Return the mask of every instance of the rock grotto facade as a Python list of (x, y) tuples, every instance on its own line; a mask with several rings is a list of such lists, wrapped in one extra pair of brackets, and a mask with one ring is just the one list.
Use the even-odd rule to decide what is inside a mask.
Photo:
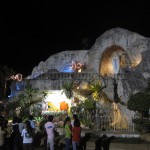
[[(57, 90), (61, 90), (62, 85), (64, 81), (70, 80), (82, 84), (87, 82), (90, 80), (100, 80), (106, 85), (105, 92), (112, 101), (117, 101), (117, 99), (121, 99), (125, 104), (127, 102), (130, 95), (139, 91), (143, 90), (147, 85), (147, 81), (150, 76), (150, 38), (144, 37), (136, 33), (120, 28), (114, 28), (109, 30), (104, 33), (98, 38), (96, 40), (92, 47), (88, 50), (68, 50), (55, 54), (51, 56), (45, 61), (41, 61), (37, 66), (33, 68), (32, 74), (26, 78), (32, 84), (33, 88), (37, 88), (41, 90), (51, 90), (49, 91)], [(84, 65), (86, 67), (80, 72), (76, 72), (70, 69), (72, 65), (72, 62), (78, 62)], [(123, 113), (128, 116), (132, 116), (134, 113), (130, 111), (124, 106), (120, 106)]]

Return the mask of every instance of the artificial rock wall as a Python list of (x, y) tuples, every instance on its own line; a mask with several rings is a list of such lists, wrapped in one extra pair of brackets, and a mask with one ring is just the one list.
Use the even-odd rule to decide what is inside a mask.
[[(55, 78), (55, 80), (51, 78), (53, 72), (57, 72), (59, 74), (63, 72), (64, 68), (70, 65), (71, 61), (78, 61), (86, 65), (86, 70), (83, 72), (89, 74), (87, 73), (94, 74), (90, 76), (92, 77), (82, 79), (83, 81), (87, 81), (93, 78), (94, 80), (94, 75), (96, 74), (100, 76), (101, 80), (103, 80), (107, 87), (105, 91), (110, 99), (114, 100), (114, 79), (117, 84), (117, 93), (119, 98), (126, 103), (130, 95), (136, 92), (143, 90), (147, 85), (147, 81), (150, 76), (150, 39), (142, 36), (136, 33), (120, 28), (115, 28), (107, 31), (98, 38), (96, 40), (93, 46), (88, 50), (84, 50), (64, 51), (51, 56), (44, 62), (40, 62), (38, 66), (34, 67), (31, 75), (27, 77), (31, 82), (33, 86), (37, 88), (42, 89), (52, 90), (57, 88), (59, 89), (62, 85), (62, 81), (71, 79), (78, 80), (80, 79), (76, 76), (72, 75), (67, 75), (69, 76), (63, 79), (63, 76)], [(109, 72), (110, 64), (108, 61), (111, 62), (112, 56), (114, 52), (120, 56), (124, 53), (127, 58), (127, 63), (130, 65), (124, 65), (122, 68), (121, 66), (118, 74), (114, 76)], [(100, 72), (104, 70), (106, 72), (106, 76)], [(127, 110), (123, 109), (127, 116), (128, 115)], [(82, 73), (79, 74), (82, 75)]]

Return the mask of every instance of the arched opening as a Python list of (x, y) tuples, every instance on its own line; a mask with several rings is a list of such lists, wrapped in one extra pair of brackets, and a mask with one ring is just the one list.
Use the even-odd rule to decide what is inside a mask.
[(119, 73), (120, 68), (127, 67), (131, 67), (131, 63), (130, 59), (128, 55), (122, 47), (116, 45), (112, 45), (112, 46), (106, 48), (106, 49), (103, 53), (101, 59), (100, 64), (99, 68), (100, 66), (100, 74), (103, 76), (110, 76), (108, 77), (114, 76), (114, 75)]

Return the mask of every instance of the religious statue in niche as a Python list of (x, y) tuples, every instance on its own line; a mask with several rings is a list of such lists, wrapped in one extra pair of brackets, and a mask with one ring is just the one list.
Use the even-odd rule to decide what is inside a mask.
[(112, 60), (113, 69), (114, 79), (114, 101), (117, 102), (119, 101), (118, 92), (117, 94), (118, 86), (118, 85), (116, 81), (117, 76), (115, 76), (119, 73), (120, 67), (120, 61), (119, 57), (115, 52)]
[(112, 59), (113, 72), (114, 74), (118, 74), (120, 67), (120, 62), (119, 64), (120, 61), (118, 56), (115, 52), (114, 55)]

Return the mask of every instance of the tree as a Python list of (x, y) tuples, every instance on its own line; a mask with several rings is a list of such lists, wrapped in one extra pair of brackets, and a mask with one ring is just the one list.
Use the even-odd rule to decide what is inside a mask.
[[(36, 110), (32, 106), (36, 105), (37, 103), (42, 101), (43, 100), (41, 99), (46, 97), (48, 93), (45, 91), (40, 91), (36, 88), (32, 88), (32, 87), (28, 82), (24, 90), (19, 93), (16, 96), (14, 101), (8, 103), (6, 107), (7, 108), (10, 110), (16, 110), (16, 108), (21, 107), (21, 115), (24, 116), (28, 115), (29, 111), (32, 111), (34, 114)], [(39, 96), (40, 94), (40, 98), (36, 98)], [(33, 108), (33, 110), (31, 110), (29, 109)], [(38, 109), (37, 111), (39, 111)]]
[(95, 111), (96, 107), (96, 102), (92, 100), (94, 99), (85, 99), (85, 100), (84, 102), (80, 100), (78, 104), (76, 105), (78, 106), (72, 106), (71, 109), (71, 113), (73, 114), (78, 112), (78, 117), (79, 115), (80, 120), (85, 126), (91, 128), (91, 130), (94, 126), (94, 124), (93, 120), (90, 119), (92, 115), (92, 112)]
[(127, 103), (127, 107), (130, 111), (131, 110), (135, 111), (138, 115), (137, 117), (132, 119), (132, 121), (136, 124), (136, 128), (135, 129), (140, 132), (142, 133), (149, 132), (150, 128), (150, 123), (148, 119), (147, 119), (149, 116), (148, 111), (149, 113), (150, 105), (150, 95), (145, 92), (139, 92), (137, 93), (136, 93), (130, 96), (128, 101)]
[(4, 102), (6, 100), (7, 96), (7, 85), (6, 87), (7, 83), (6, 78), (10, 77), (11, 76), (15, 73), (13, 69), (12, 68), (8, 68), (5, 64), (5, 66), (0, 66), (0, 100)]
[(107, 87), (105, 86), (103, 86), (101, 81), (97, 81), (96, 83), (96, 81), (92, 83), (89, 85), (89, 91), (91, 92), (92, 98), (96, 101), (101, 101), (106, 102), (104, 103), (110, 102), (110, 101), (105, 92), (103, 92), (103, 89)]
[(3, 110), (4, 112), (4, 106), (1, 102), (0, 104), (0, 114)]
[(4, 104), (6, 103), (7, 98), (8, 94), (7, 96), (8, 92), (7, 94), (8, 89), (7, 88), (7, 84), (8, 84), (6, 80), (7, 78), (8, 77), (9, 77), (14, 74), (14, 72), (12, 68), (8, 68), (7, 66), (0, 66), (0, 113), (4, 111), (6, 111), (5, 108)]
[(148, 112), (150, 108), (150, 95), (146, 93), (145, 93), (140, 92), (136, 93), (130, 96), (128, 101), (127, 104), (127, 108), (130, 110), (132, 110), (136, 112), (136, 111), (140, 113), (142, 117), (146, 117), (148, 114)]
[(72, 81), (66, 81), (68, 82), (64, 82), (64, 84), (62, 86), (63, 92), (61, 93), (65, 93), (66, 97), (70, 99), (73, 95), (73, 88), (74, 86)]

